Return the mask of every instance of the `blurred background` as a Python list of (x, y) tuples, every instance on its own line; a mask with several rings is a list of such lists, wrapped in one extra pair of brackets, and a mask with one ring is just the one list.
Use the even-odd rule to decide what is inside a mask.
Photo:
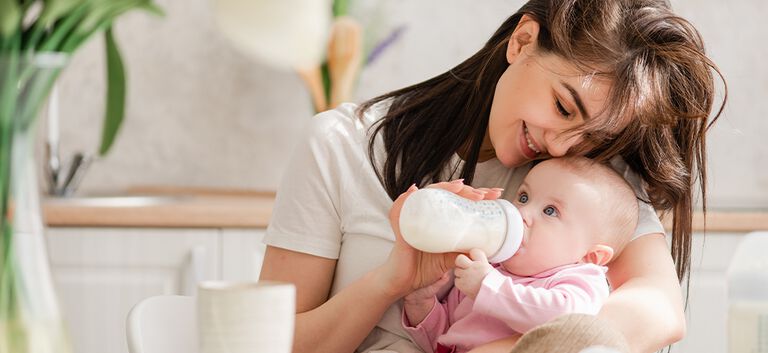
[[(80, 193), (107, 192), (135, 185), (174, 185), (275, 190), (300, 130), (313, 115), (311, 97), (296, 73), (277, 69), (244, 54), (221, 35), (214, 22), (209, 0), (158, 0), (168, 15), (160, 19), (140, 13), (128, 14), (115, 25), (128, 73), (128, 90), (126, 119), (113, 149), (107, 157), (92, 164), (81, 184)], [(768, 69), (761, 59), (768, 56), (768, 46), (764, 44), (768, 26), (762, 19), (768, 12), (768, 3), (761, 0), (722, 1), (714, 0), (672, 0), (675, 11), (692, 21), (701, 31), (709, 53), (727, 78), (731, 95), (726, 110), (709, 135), (709, 205), (714, 208), (765, 208), (768, 204), (768, 144), (761, 142), (768, 131), (768, 105), (762, 104), (768, 95)], [(352, 0), (349, 13), (364, 25), (364, 43), (369, 47), (400, 28), (399, 37), (373, 61), (362, 68), (353, 98), (357, 103), (394, 89), (416, 83), (446, 71), (475, 52), (505, 18), (519, 8), (523, 1), (497, 0), (403, 1)], [(95, 151), (98, 147), (98, 131), (92, 127), (101, 125), (104, 95), (102, 41), (94, 40), (76, 54), (60, 83), (61, 125), (61, 154), (64, 159), (76, 151)]]
[[(52, 266), (77, 353), (126, 352), (124, 322), (129, 309), (144, 297), (161, 294), (193, 294), (196, 281), (203, 279), (248, 280), (258, 279), (264, 248), (260, 241), (271, 211), (271, 193), (276, 189), (299, 136), (314, 114), (313, 99), (297, 72), (276, 68), (245, 54), (224, 37), (214, 21), (212, 0), (155, 0), (166, 12), (165, 19), (134, 13), (121, 17), (114, 27), (127, 69), (128, 87), (125, 122), (112, 149), (107, 157), (93, 161), (75, 195), (115, 194), (139, 185), (265, 191), (248, 200), (199, 201), (208, 207), (191, 208), (182, 201), (178, 207), (118, 210), (113, 213), (105, 207), (83, 208), (75, 206), (48, 213), (48, 238)], [(727, 352), (728, 322), (737, 322), (728, 308), (727, 270), (742, 238), (750, 231), (768, 228), (768, 118), (768, 67), (763, 60), (768, 56), (767, 0), (671, 0), (677, 13), (693, 22), (704, 37), (709, 55), (719, 66), (728, 83), (730, 98), (723, 114), (708, 135), (708, 206), (714, 211), (705, 239), (696, 227), (688, 305), (688, 335), (672, 352)], [(362, 67), (350, 100), (359, 102), (443, 73), (476, 52), (503, 21), (524, 3), (520, 0), (351, 0), (348, 14), (361, 23), (363, 47), (368, 51), (384, 41), (390, 44)], [(104, 105), (104, 68), (103, 41), (94, 39), (78, 51), (59, 81), (60, 123), (60, 156), (67, 162), (77, 152), (96, 154)], [(768, 318), (768, 306), (764, 299), (761, 319), (752, 308), (744, 311), (742, 331), (758, 338), (757, 325)], [(193, 221), (211, 212), (219, 223), (202, 225)], [(244, 224), (238, 221), (256, 214), (257, 222)]]

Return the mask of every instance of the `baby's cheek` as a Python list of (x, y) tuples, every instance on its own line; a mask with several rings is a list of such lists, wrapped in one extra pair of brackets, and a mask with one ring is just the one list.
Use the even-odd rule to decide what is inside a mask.
[(520, 265), (525, 263), (525, 259), (527, 251), (525, 249), (521, 249), (516, 252), (514, 256), (502, 262), (501, 264), (505, 269), (510, 270), (514, 268), (519, 267)]

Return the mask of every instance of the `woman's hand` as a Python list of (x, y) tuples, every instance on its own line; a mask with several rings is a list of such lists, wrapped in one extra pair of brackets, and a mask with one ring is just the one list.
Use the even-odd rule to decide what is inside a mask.
[[(396, 199), (390, 211), (390, 222), (396, 238), (394, 246), (387, 261), (377, 271), (385, 292), (395, 297), (401, 297), (415, 290), (429, 285), (437, 281), (443, 274), (452, 269), (457, 253), (444, 253), (440, 254), (426, 253), (413, 248), (408, 243), (404, 241), (399, 229), (399, 217), (403, 204), (409, 195), (419, 189), (414, 185)], [(426, 186), (430, 188), (440, 188), (474, 201), (497, 199), (501, 195), (502, 189), (475, 188), (463, 184), (463, 180), (457, 180), (450, 182), (442, 182)]]

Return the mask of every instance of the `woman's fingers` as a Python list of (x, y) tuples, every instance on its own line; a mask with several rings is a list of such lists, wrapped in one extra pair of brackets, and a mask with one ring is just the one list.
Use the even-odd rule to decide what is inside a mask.
[(489, 200), (494, 200), (499, 198), (502, 194), (504, 189), (502, 188), (479, 188), (476, 190), (480, 190), (484, 192), (485, 192), (484, 199)]
[(414, 192), (418, 190), (418, 189), (414, 183), (407, 191), (399, 195), (397, 199), (394, 201), (393, 205), (390, 209), (390, 213), (389, 215), (391, 227), (392, 227), (396, 237), (396, 240), (402, 240), (399, 228), (399, 222), (400, 212), (406, 199)]
[(440, 182), (431, 184), (425, 187), (430, 188), (438, 188), (446, 190), (451, 192), (456, 193), (460, 192), (465, 186), (463, 183), (463, 179), (458, 179), (453, 181), (447, 182)]
[(448, 182), (441, 182), (428, 185), (427, 188), (438, 188), (453, 192), (454, 193), (465, 198), (475, 201), (484, 200), (491, 200), (499, 198), (504, 190), (500, 188), (475, 188), (469, 185), (465, 185), (462, 178)]

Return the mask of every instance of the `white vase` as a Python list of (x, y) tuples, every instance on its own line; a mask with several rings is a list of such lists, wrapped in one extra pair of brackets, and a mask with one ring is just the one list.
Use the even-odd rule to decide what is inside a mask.
[(52, 85), (61, 70), (67, 64), (67, 55), (58, 53), (45, 53), (26, 57), (0, 57), (0, 206), (2, 210), (0, 222), (0, 353), (71, 353), (71, 345), (67, 336), (52, 280), (44, 234), (44, 226), (40, 201), (40, 190), (36, 170), (39, 165), (35, 161), (34, 155), (35, 129), (38, 112), (48, 96)]

